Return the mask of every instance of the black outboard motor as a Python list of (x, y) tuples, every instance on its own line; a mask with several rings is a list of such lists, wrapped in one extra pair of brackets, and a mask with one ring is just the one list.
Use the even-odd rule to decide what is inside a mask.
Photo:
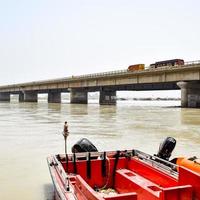
[(176, 145), (176, 140), (172, 137), (168, 137), (160, 144), (158, 154), (156, 156), (163, 159), (168, 161), (170, 157), (172, 152)]
[(75, 143), (72, 148), (72, 153), (85, 152), (96, 152), (98, 151), (96, 147), (86, 138), (84, 138), (80, 139), (77, 143)]

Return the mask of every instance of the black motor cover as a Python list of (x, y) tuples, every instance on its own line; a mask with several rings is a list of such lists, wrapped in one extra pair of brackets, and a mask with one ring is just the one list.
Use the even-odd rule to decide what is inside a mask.
[(96, 152), (98, 151), (96, 147), (91, 143), (93, 142), (90, 142), (87, 138), (83, 138), (81, 139), (76, 143), (73, 145), (72, 149), (72, 153), (85, 152)]
[(155, 155), (165, 160), (169, 160), (170, 157), (172, 152), (176, 145), (176, 140), (172, 137), (168, 137), (160, 144), (158, 153), (159, 154)]

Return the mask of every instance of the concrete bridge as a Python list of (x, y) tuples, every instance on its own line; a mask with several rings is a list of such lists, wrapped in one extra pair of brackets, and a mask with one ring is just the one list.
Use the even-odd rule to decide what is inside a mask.
[(88, 101), (88, 92), (100, 91), (99, 103), (106, 105), (116, 105), (116, 91), (131, 91), (138, 90), (136, 91), (157, 90), (175, 90), (181, 89), (181, 107), (200, 107), (200, 61), (186, 62), (184, 66), (175, 66), (171, 67), (167, 66), (161, 68), (151, 69), (150, 68), (140, 71), (130, 71), (124, 70), (101, 73), (67, 77), (65, 78), (55, 79), (40, 81), (17, 84), (0, 86), (0, 101), (10, 101), (10, 95), (15, 94), (19, 95), (19, 102), (38, 102), (38, 93), (48, 93), (48, 103), (61, 103), (61, 93), (66, 92), (70, 92), (70, 102), (75, 103), (86, 104)]

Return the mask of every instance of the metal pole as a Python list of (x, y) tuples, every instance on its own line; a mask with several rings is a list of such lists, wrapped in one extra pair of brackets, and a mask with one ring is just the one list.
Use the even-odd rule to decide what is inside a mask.
[(68, 137), (64, 136), (65, 144), (65, 154), (67, 154), (67, 138)]
[(63, 134), (65, 142), (65, 150), (66, 164), (66, 171), (68, 174), (68, 161), (67, 148), (67, 136), (64, 132)]
[(68, 161), (67, 148), (67, 139), (68, 133), (63, 132), (63, 134), (65, 142), (65, 149), (66, 163), (66, 169), (67, 179), (67, 183), (66, 190), (69, 191), (70, 191), (69, 183), (68, 170)]

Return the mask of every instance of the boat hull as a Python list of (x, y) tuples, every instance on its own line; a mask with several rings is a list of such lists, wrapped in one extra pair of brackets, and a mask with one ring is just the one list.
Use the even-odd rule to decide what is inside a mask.
[[(142, 154), (138, 151), (132, 150), (130, 151), (104, 152), (102, 153), (85, 153), (71, 154), (67, 155), (67, 160), (65, 155), (61, 155), (51, 156), (47, 158), (49, 168), (55, 190), (55, 198), (58, 200), (87, 200), (85, 199), (94, 200), (194, 200), (200, 200), (200, 175), (183, 167), (180, 167), (178, 172), (173, 171), (172, 168), (156, 161), (157, 160), (147, 154)], [(110, 193), (107, 191), (115, 191)]]

